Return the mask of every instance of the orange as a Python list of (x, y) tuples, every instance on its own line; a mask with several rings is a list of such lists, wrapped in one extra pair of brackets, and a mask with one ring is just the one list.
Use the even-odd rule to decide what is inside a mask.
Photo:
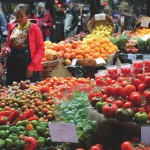
[(79, 59), (83, 59), (83, 56), (81, 55), (76, 55), (76, 57), (74, 58)]
[(44, 56), (42, 59), (42, 62), (46, 62), (47, 60)]
[(73, 51), (70, 55), (70, 57), (71, 59), (75, 58), (76, 55)]
[(93, 54), (94, 59), (95, 58), (99, 58), (100, 57), (100, 53), (97, 52)]
[(57, 52), (58, 57), (61, 58), (63, 56), (61, 52)]
[(78, 46), (78, 42), (77, 41), (73, 41), (72, 44), (72, 48), (76, 49)]
[(90, 56), (87, 52), (84, 56), (86, 58), (88, 58)]
[(26, 125), (26, 131), (30, 131), (34, 130), (34, 129), (33, 125), (29, 123), (29, 124)]
[(71, 51), (71, 49), (70, 48), (66, 48), (65, 51), (66, 53), (70, 53)]
[(65, 53), (64, 56), (65, 59), (70, 59), (70, 54), (69, 53)]
[(68, 43), (64, 46), (66, 46), (66, 48), (70, 48), (71, 49), (72, 48), (72, 44)]
[(72, 64), (70, 63), (72, 63), (70, 59), (65, 59), (64, 64), (67, 66)]
[(106, 54), (101, 54), (102, 59), (103, 58), (106, 58)]
[(58, 45), (59, 49), (59, 50), (63, 50), (64, 52), (65, 48), (65, 45), (61, 44)]

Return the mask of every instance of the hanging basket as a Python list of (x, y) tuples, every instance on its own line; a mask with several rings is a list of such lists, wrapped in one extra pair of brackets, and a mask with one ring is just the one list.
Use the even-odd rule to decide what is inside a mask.
[(91, 33), (96, 24), (99, 24), (97, 23), (102, 24), (100, 23), (105, 24), (106, 22), (110, 22), (108, 23), (113, 27), (113, 31), (114, 33), (115, 26), (113, 20), (111, 16), (105, 14), (105, 20), (96, 20), (95, 16), (88, 22), (87, 27), (90, 33)]

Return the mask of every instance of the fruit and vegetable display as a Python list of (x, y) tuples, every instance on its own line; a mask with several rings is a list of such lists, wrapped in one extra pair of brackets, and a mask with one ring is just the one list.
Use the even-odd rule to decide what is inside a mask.
[(148, 28), (137, 28), (135, 32), (135, 34), (137, 37), (141, 37), (147, 34), (150, 34), (150, 29)]
[[(128, 68), (125, 67), (123, 73), (125, 73), (125, 76), (121, 76), (116, 74), (118, 70), (117, 69), (117, 68), (113, 66), (108, 68), (107, 70), (107, 74), (103, 75), (101, 73), (97, 74), (96, 73), (95, 81), (96, 79), (96, 84), (100, 86), (100, 87), (96, 89), (89, 92), (89, 100), (92, 106), (96, 108), (98, 112), (102, 113), (107, 117), (113, 117), (118, 120), (121, 121), (134, 121), (141, 124), (148, 123), (149, 123), (149, 119), (150, 113), (149, 109), (150, 99), (150, 95), (149, 91), (150, 85), (150, 74), (148, 73), (139, 74), (138, 75), (137, 70), (141, 68), (142, 61), (141, 63), (140, 61), (133, 64), (133, 70), (137, 72), (134, 74), (127, 74), (129, 73)], [(130, 70), (131, 72), (131, 67)]]

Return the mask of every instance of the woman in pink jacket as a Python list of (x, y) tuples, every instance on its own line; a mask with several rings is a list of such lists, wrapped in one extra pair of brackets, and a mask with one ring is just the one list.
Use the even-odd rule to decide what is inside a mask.
[(50, 27), (54, 26), (53, 25), (52, 18), (49, 12), (46, 11), (45, 4), (43, 2), (39, 2), (41, 3), (38, 3), (37, 8), (37, 12), (34, 16), (34, 19), (36, 19), (38, 23), (38, 25), (40, 28), (42, 32), (44, 40), (46, 40), (50, 41), (50, 34), (51, 36), (50, 31)]
[(6, 64), (7, 72), (6, 81), (8, 85), (11, 85), (13, 81), (19, 82), (22, 80), (30, 79), (32, 83), (33, 82), (40, 81), (40, 76), (39, 71), (43, 70), (42, 69), (41, 61), (44, 56), (44, 51), (45, 51), (44, 47), (44, 43), (42, 33), (40, 29), (37, 24), (33, 23), (30, 22), (29, 17), (30, 17), (29, 12), (30, 14), (29, 6), (25, 4), (19, 4), (15, 9), (14, 13), (15, 11), (16, 24), (11, 22), (8, 26), (8, 31), (7, 44), (6, 48), (1, 52), (4, 57), (8, 56)]

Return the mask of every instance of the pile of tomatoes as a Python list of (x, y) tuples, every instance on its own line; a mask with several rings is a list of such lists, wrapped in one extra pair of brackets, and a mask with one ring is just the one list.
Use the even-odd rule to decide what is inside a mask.
[[(98, 112), (102, 113), (107, 117), (115, 117), (120, 121), (131, 121), (133, 117), (135, 117), (137, 122), (140, 123), (146, 123), (147, 120), (150, 119), (150, 74), (146, 73), (147, 74), (139, 74), (133, 77), (121, 77), (116, 80), (112, 80), (112, 79), (108, 77), (103, 79), (104, 83), (105, 81), (105, 86), (96, 88), (95, 90), (90, 91), (88, 97), (91, 104), (94, 107), (98, 110)], [(143, 120), (144, 117), (144, 122)]]

